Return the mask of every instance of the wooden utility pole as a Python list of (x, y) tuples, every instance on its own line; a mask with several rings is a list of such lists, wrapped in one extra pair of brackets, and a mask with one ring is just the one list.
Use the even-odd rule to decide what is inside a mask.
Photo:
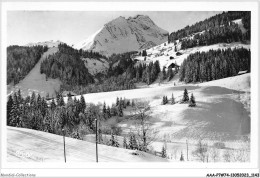
[(187, 150), (187, 161), (189, 161), (188, 156), (188, 140), (186, 140)]
[(97, 123), (97, 119), (95, 119), (96, 122), (96, 162), (98, 162), (98, 128), (97, 127), (98, 127)]
[(62, 129), (63, 134), (63, 138), (64, 148), (64, 158), (66, 164), (66, 155), (65, 142), (65, 131), (66, 130)]

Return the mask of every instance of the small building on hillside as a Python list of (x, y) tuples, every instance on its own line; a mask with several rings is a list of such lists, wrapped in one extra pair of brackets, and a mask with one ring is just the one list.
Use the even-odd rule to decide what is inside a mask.
[(168, 63), (166, 67), (169, 69), (170, 68), (175, 69), (173, 70), (177, 69), (177, 72), (179, 70), (180, 66), (173, 62), (172, 63)]

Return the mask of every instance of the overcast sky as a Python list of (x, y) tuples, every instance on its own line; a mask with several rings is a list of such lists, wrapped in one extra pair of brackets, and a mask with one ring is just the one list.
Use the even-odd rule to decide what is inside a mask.
[(52, 40), (59, 40), (67, 43), (71, 45), (79, 42), (91, 35), (101, 28), (108, 22), (120, 16), (128, 18), (130, 16), (134, 16), (138, 14), (147, 15), (160, 27), (170, 32), (172, 32), (205, 19), (221, 12), (215, 12), (209, 11), (205, 12), (191, 11), (187, 12), (179, 11), (157, 11), (159, 12), (151, 11), (145, 11), (141, 12), (131, 11), (122, 12), (118, 11), (99, 12), (95, 11), (82, 12), (64, 11), (10, 11), (7, 15), (7, 45), (24, 45), (31, 42), (38, 42)]

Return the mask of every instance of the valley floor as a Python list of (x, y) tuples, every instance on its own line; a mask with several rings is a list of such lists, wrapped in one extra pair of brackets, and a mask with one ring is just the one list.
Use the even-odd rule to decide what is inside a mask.
[[(158, 131), (157, 140), (151, 145), (150, 149), (159, 152), (162, 150), (162, 145), (167, 144), (167, 154), (170, 161), (178, 161), (182, 152), (186, 161), (186, 140), (188, 140), (190, 147), (190, 156), (196, 148), (197, 141), (201, 139), (211, 147), (217, 142), (224, 143), (226, 149), (218, 151), (223, 155), (226, 150), (239, 150), (238, 158), (233, 161), (240, 161), (240, 152), (242, 148), (243, 157), (242, 161), (248, 161), (249, 157), (250, 129), (251, 116), (250, 111), (250, 73), (242, 75), (218, 80), (200, 84), (190, 84), (186, 85), (179, 83), (175, 87), (172, 81), (162, 85), (155, 85), (149, 88), (130, 90), (85, 94), (84, 96), (86, 103), (103, 104), (104, 101), (108, 106), (115, 102), (117, 97), (144, 101), (148, 101), (151, 107), (150, 117), (149, 121), (154, 129)], [(63, 156), (62, 137), (57, 135), (26, 129), (8, 127), (7, 131), (8, 145), (8, 161), (36, 161), (41, 158), (46, 161), (63, 161)], [(118, 161), (138, 162), (142, 161), (146, 162), (155, 161), (168, 161), (157, 156), (141, 152), (137, 155), (133, 155), (134, 150), (128, 150), (121, 148), (110, 147), (105, 145), (100, 145), (100, 162), (109, 161), (113, 162)], [(67, 138), (67, 159), (73, 161), (95, 161), (95, 145), (94, 143)], [(170, 99), (173, 92), (176, 102), (181, 100), (185, 88), (188, 90), (189, 94), (193, 93), (196, 100), (197, 106), (192, 108), (188, 107), (188, 104), (183, 104), (177, 103), (173, 105), (170, 104), (162, 105), (162, 97), (166, 95)], [(135, 130), (135, 120), (129, 119), (122, 119), (116, 124), (123, 129), (123, 134), (127, 134), (131, 129)], [(24, 153), (28, 152), (34, 156), (28, 157), (30, 158), (17, 156), (17, 151)], [(131, 111), (131, 106), (124, 111), (124, 115), (128, 115)], [(190, 157), (191, 161), (200, 161), (194, 157)], [(78, 100), (81, 96), (76, 96)], [(219, 161), (223, 161), (222, 157)]]
[[(250, 125), (251, 121), (250, 104), (250, 73), (242, 75), (203, 83), (185, 85), (180, 83), (176, 86), (173, 85), (174, 81), (169, 82), (161, 85), (156, 84), (148, 88), (100, 93), (93, 93), (84, 95), (86, 102), (93, 102), (96, 104), (101, 104), (105, 102), (110, 105), (116, 101), (116, 97), (148, 101), (151, 107), (151, 117), (149, 121), (152, 125), (152, 128), (158, 131), (157, 142), (152, 143), (152, 148), (156, 151), (161, 151), (163, 144), (166, 142), (168, 146), (168, 150), (169, 155), (178, 155), (178, 160), (181, 153), (186, 151), (186, 139), (194, 150), (199, 139), (211, 146), (218, 142), (224, 143), (226, 148), (231, 149), (243, 149), (250, 139)], [(183, 104), (177, 103), (173, 105), (162, 105), (162, 97), (167, 95), (170, 100), (172, 92), (176, 101), (181, 100), (185, 88), (188, 90), (189, 94), (193, 93), (197, 102), (197, 106), (193, 108), (188, 107), (188, 104)], [(129, 132), (135, 130), (136, 121), (129, 119), (123, 119), (116, 124), (122, 128), (124, 135)], [(125, 116), (131, 113), (131, 107), (124, 111)], [(118, 122), (109, 120), (108, 124), (112, 122)]]

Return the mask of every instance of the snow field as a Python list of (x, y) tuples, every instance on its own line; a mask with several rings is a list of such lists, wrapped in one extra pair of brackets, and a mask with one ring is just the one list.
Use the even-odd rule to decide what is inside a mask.
[[(7, 161), (10, 162), (64, 162), (63, 137), (58, 135), (48, 133), (29, 129), (21, 128), (7, 127)], [(167, 159), (163, 159), (150, 154), (138, 151), (132, 150), (128, 150), (121, 148), (112, 147), (104, 145), (98, 145), (99, 157), (99, 162), (167, 162)], [(74, 162), (96, 162), (96, 153), (95, 144), (85, 141), (83, 141), (66, 137), (65, 139), (66, 145), (66, 159), (67, 163)]]

